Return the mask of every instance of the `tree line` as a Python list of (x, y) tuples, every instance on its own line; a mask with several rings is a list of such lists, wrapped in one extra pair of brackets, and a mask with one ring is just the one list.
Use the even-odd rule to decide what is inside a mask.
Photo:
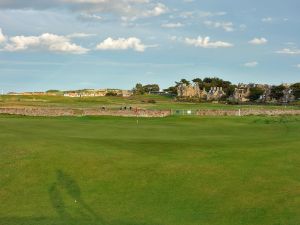
[[(204, 90), (208, 91), (213, 87), (222, 87), (225, 94), (224, 98), (229, 98), (234, 94), (235, 90), (239, 85), (234, 84), (229, 81), (224, 80), (217, 77), (207, 77), (203, 79), (199, 78), (196, 78), (191, 81), (185, 79), (181, 79), (181, 80), (175, 83), (175, 85), (163, 90), (163, 91), (175, 96), (178, 94), (177, 91), (179, 86), (183, 84), (191, 86), (192, 82), (197, 84), (201, 90), (206, 89)], [(133, 90), (135, 94), (144, 94), (148, 93), (159, 92), (160, 88), (158, 84), (153, 84), (143, 85), (138, 83)], [(270, 86), (269, 91), (269, 95), (272, 99), (279, 100), (284, 97), (284, 92), (287, 91), (287, 87), (282, 84), (280, 85), (274, 85)], [(250, 101), (255, 101), (259, 99), (267, 90), (259, 85), (249, 84), (250, 89), (250, 93), (248, 97)], [(291, 94), (295, 96), (295, 99), (300, 99), (300, 83), (295, 83), (288, 87), (291, 92)]]

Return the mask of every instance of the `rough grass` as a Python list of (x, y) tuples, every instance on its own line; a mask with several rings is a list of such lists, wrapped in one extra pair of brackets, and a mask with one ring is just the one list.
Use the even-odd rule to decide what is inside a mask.
[(172, 117), (160, 119), (139, 119), (139, 123), (133, 118), (88, 117), (76, 118), (38, 118), (7, 116), (0, 116), (0, 225), (9, 225), (163, 225), (298, 225), (300, 220), (300, 117), (270, 117), (218, 118)]
[[(70, 107), (74, 108), (91, 107), (96, 107), (98, 108), (104, 106), (109, 108), (113, 108), (117, 109), (123, 106), (129, 106), (142, 108), (149, 109), (168, 110), (173, 109), (192, 110), (203, 109), (234, 109), (243, 108), (266, 109), (300, 109), (300, 105), (279, 106), (269, 105), (250, 105), (252, 106), (244, 105), (228, 105), (224, 104), (202, 103), (196, 103), (176, 102), (172, 97), (153, 95), (133, 96), (128, 98), (118, 97), (94, 97), (72, 98), (60, 96), (1, 96), (0, 94), (0, 107), (17, 106), (26, 106), (61, 107)], [(150, 104), (148, 100), (155, 100), (156, 104)]]

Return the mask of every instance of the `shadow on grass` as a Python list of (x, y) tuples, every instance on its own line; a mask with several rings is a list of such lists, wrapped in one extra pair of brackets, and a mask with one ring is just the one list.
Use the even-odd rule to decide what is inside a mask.
[(84, 201), (82, 197), (81, 190), (78, 184), (71, 176), (60, 170), (56, 170), (56, 179), (54, 183), (50, 186), (48, 191), (51, 205), (55, 210), (58, 216), (59, 217), (54, 218), (42, 217), (4, 217), (0, 218), (0, 225), (149, 225), (154, 223), (149, 223), (130, 221), (119, 220), (118, 218), (114, 218), (109, 222), (104, 223), (103, 219)]
[[(93, 224), (104, 224), (102, 220), (93, 210), (82, 198), (80, 188), (77, 182), (69, 175), (60, 170), (56, 170), (56, 181), (50, 186), (49, 191), (49, 195), (52, 206), (56, 211), (58, 215), (62, 221), (68, 221), (73, 223), (71, 224), (79, 224), (74, 222), (79, 219), (77, 218), (81, 218), (84, 220), (93, 221)], [(63, 197), (64, 195), (68, 195), (69, 199), (72, 199), (72, 204), (76, 205), (77, 212), (76, 218), (72, 218), (71, 212), (68, 212), (68, 208), (66, 202)]]
[[(101, 225), (104, 223), (93, 221), (91, 221), (87, 219), (76, 219), (65, 220), (41, 217), (31, 218), (33, 217), (11, 217), (7, 218), (0, 218), (0, 224), (3, 225)], [(128, 221), (111, 221), (113, 222), (105, 223), (105, 225), (159, 225), (161, 224), (153, 223), (146, 223), (140, 222), (140, 223)]]

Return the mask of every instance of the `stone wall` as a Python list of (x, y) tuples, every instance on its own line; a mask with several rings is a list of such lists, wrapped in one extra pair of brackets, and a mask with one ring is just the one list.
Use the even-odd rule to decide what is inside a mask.
[(260, 115), (272, 116), (289, 115), (300, 115), (300, 110), (287, 110), (273, 109), (267, 110), (269, 109), (244, 109), (240, 111), (238, 110), (198, 110), (196, 114), (196, 115), (201, 116), (241, 116)]
[(144, 110), (140, 109), (136, 110), (113, 110), (91, 109), (87, 109), (85, 108), (81, 109), (59, 108), (34, 107), (9, 107), (11, 108), (5, 107), (7, 108), (0, 108), (0, 114), (20, 115), (29, 116), (45, 116), (49, 117), (68, 116), (112, 116), (135, 117), (165, 117), (171, 114), (169, 110)]
[(166, 117), (172, 114), (171, 113), (169, 110), (145, 110), (141, 109), (137, 110), (106, 110), (88, 109), (84, 109), (83, 111), (83, 115), (90, 116), (106, 116), (104, 115), (110, 116), (114, 116), (133, 117)]
[[(78, 109), (64, 108), (30, 107), (7, 107), (5, 108), (0, 108), (0, 114), (20, 115), (29, 116), (43, 116), (48, 117), (71, 116), (111, 116), (134, 117), (166, 117), (171, 115), (171, 110), (145, 110), (141, 109), (135, 110), (107, 110), (87, 108)], [(261, 115), (273, 116), (286, 115), (300, 115), (300, 110), (296, 110), (264, 109), (244, 109), (240, 111), (238, 110), (198, 110), (195, 114), (199, 116), (238, 116)]]

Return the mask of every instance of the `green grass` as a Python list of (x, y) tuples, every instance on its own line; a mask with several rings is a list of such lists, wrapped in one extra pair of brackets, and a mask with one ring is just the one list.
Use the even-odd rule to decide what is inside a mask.
[(0, 225), (7, 225), (185, 225), (297, 225), (300, 221), (300, 117), (233, 117), (219, 118), (173, 117), (154, 119), (139, 119), (139, 123), (133, 118), (90, 117), (72, 118), (39, 118), (8, 116), (0, 116)]
[[(0, 107), (17, 106), (32, 106), (55, 107), (70, 107), (74, 108), (91, 107), (96, 107), (98, 108), (104, 106), (110, 108), (117, 109), (123, 106), (129, 106), (142, 108), (149, 109), (164, 110), (177, 109), (187, 110), (208, 109), (236, 109), (240, 108), (273, 109), (300, 109), (300, 105), (279, 106), (269, 105), (254, 105), (250, 106), (246, 105), (228, 105), (224, 104), (202, 103), (193, 103), (179, 102), (175, 101), (172, 97), (153, 95), (133, 96), (128, 98), (116, 97), (94, 97), (72, 98), (60, 96), (0, 96)], [(151, 104), (147, 102), (150, 100), (155, 100), (157, 104)]]

